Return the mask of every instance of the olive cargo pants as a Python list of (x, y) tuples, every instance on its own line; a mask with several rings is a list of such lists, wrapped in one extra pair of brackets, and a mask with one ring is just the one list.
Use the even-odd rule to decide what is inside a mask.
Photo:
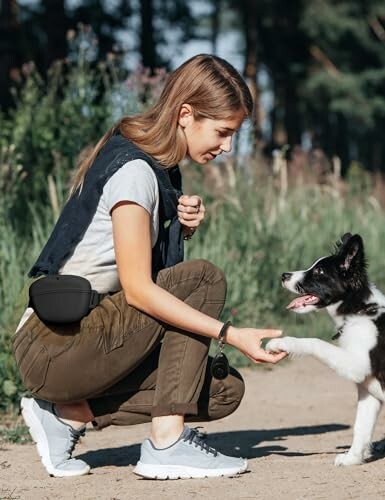
[[(243, 397), (244, 385), (241, 377), (234, 369), (226, 379), (219, 381), (211, 377), (208, 362), (209, 338), (182, 331), (161, 322), (127, 304), (124, 293), (120, 291), (103, 299), (100, 304), (78, 323), (67, 325), (44, 325), (34, 313), (13, 337), (13, 350), (22, 379), (26, 387), (35, 397), (56, 403), (68, 403), (86, 399), (95, 415), (95, 425), (101, 428), (107, 425), (128, 425), (150, 421), (153, 416), (176, 414), (185, 414), (188, 420), (210, 420), (220, 418), (234, 412)], [(225, 300), (226, 284), (223, 272), (206, 260), (192, 260), (160, 271), (156, 281), (158, 285), (194, 308), (216, 318), (220, 315)]]

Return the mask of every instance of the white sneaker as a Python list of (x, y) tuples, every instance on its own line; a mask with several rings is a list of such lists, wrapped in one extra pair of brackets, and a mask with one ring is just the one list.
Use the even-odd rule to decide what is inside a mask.
[(225, 476), (234, 476), (242, 473), (247, 470), (247, 459), (231, 457), (222, 454), (206, 444), (204, 440), (206, 436), (195, 429), (191, 429), (185, 425), (184, 430), (180, 437), (175, 443), (168, 447), (163, 449), (157, 449), (148, 438), (142, 443), (140, 459), (135, 468), (134, 473), (145, 478), (160, 479), (199, 478)]
[(37, 446), (37, 449), (43, 464), (49, 474), (56, 477), (78, 476), (88, 474), (90, 470), (90, 466), (81, 460), (72, 458), (72, 453), (80, 437), (85, 435), (85, 426), (78, 430), (60, 420), (53, 411), (53, 404), (42, 400), (23, 397), (21, 401), (22, 415), (31, 435)]

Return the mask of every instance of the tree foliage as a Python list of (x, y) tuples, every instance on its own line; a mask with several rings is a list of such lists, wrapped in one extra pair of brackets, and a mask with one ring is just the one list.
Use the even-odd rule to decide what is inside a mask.
[[(0, 27), (5, 36), (0, 45), (0, 105), (5, 109), (11, 105), (8, 74), (12, 75), (13, 86), (23, 86), (22, 64), (29, 60), (34, 61), (44, 79), (53, 61), (72, 55), (71, 34), (82, 26), (90, 26), (93, 34), (94, 62), (114, 51), (127, 58), (134, 52), (139, 53), (142, 64), (153, 72), (158, 67), (170, 67), (172, 55), (195, 37), (210, 40), (214, 52), (218, 50), (220, 37), (225, 38), (228, 32), (236, 29), (242, 35), (243, 43), (230, 49), (243, 56), (243, 72), (256, 102), (254, 118), (254, 147), (269, 149), (286, 145), (294, 146), (303, 143), (305, 136), (314, 148), (322, 148), (329, 157), (338, 156), (345, 172), (352, 161), (359, 161), (372, 170), (385, 170), (385, 148), (381, 136), (385, 115), (385, 7), (383, 0), (259, 0), (212, 0), (208, 2), (180, 0), (117, 0), (113, 3), (102, 0), (82, 0), (74, 4), (61, 0), (38, 0), (20, 8), (15, 0), (5, 0), (0, 6)], [(124, 33), (132, 35), (128, 54), (118, 43)], [(265, 110), (261, 96), (267, 90), (272, 104)], [(260, 74), (267, 75), (267, 89), (260, 89)], [(264, 119), (270, 126), (261, 127)]]

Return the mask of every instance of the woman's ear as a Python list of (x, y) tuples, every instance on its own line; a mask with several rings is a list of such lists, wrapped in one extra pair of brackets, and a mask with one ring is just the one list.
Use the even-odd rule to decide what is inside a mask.
[(179, 113), (178, 121), (179, 125), (183, 128), (190, 124), (190, 123), (193, 118), (193, 111), (191, 105), (184, 103), (181, 107)]

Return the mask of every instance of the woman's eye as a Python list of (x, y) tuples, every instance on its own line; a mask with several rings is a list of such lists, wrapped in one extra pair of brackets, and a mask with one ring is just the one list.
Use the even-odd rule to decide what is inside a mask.
[(217, 131), (218, 135), (223, 138), (227, 136), (228, 133), (223, 131)]

